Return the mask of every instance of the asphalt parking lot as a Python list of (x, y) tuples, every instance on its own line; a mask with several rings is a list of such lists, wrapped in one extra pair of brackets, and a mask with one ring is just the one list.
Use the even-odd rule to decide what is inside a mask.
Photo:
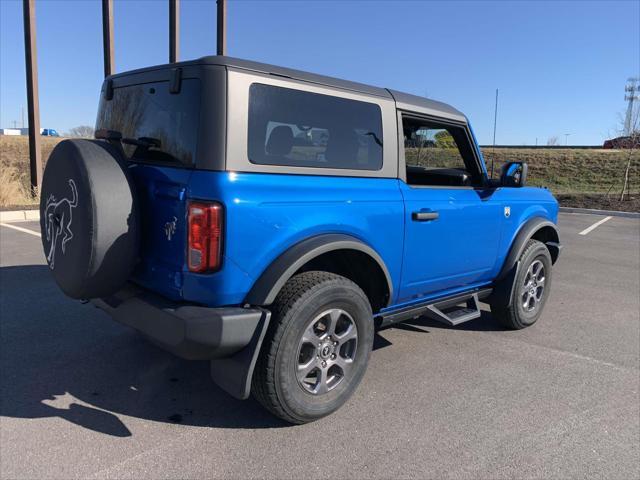
[[(502, 330), (486, 311), (480, 319), (453, 328), (422, 319), (379, 332), (367, 375), (352, 401), (335, 414), (314, 424), (291, 427), (272, 417), (251, 400), (243, 402), (232, 399), (209, 381), (207, 362), (184, 362), (162, 351), (92, 307), (68, 299), (56, 288), (44, 261), (39, 237), (0, 225), (0, 310), (1, 362), (0, 477), (5, 478), (461, 478), (640, 478), (640, 220), (614, 217), (584, 235), (579, 234), (603, 217), (562, 213), (560, 223), (564, 251), (554, 271), (552, 295), (541, 320), (531, 328), (517, 332)], [(11, 224), (29, 230), (39, 230), (37, 223)]]

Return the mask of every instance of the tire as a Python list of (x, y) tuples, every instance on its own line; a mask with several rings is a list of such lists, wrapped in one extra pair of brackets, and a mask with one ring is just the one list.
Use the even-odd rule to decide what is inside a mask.
[(259, 355), (252, 381), (252, 393), (261, 404), (276, 416), (290, 423), (299, 424), (311, 422), (330, 414), (342, 406), (354, 392), (365, 374), (373, 343), (374, 325), (370, 303), (361, 289), (353, 282), (339, 275), (318, 271), (309, 271), (294, 276), (283, 286), (272, 307), (272, 320)]
[(537, 321), (541, 314), (550, 292), (552, 276), (552, 260), (548, 249), (542, 242), (532, 239), (528, 242), (519, 258), (520, 266), (514, 280), (512, 298), (510, 302), (503, 299), (491, 303), (491, 310), (494, 317), (505, 327), (511, 329), (522, 329), (532, 325)]
[(131, 180), (118, 149), (104, 141), (75, 139), (61, 141), (51, 153), (44, 172), (40, 205), (40, 220), (43, 250), (55, 281), (65, 294), (75, 299), (89, 299), (109, 296), (119, 290), (126, 282), (135, 264), (139, 250), (139, 233), (137, 204)]

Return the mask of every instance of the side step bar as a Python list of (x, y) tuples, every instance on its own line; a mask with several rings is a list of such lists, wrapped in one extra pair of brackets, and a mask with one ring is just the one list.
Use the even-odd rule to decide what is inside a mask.
[(466, 306), (462, 307), (457, 304), (452, 305), (453, 308), (440, 304), (436, 304), (428, 305), (426, 315), (435, 320), (440, 321), (449, 325), (454, 326), (467, 321), (477, 318), (481, 316), (478, 297), (475, 292), (470, 298), (465, 301)]
[(446, 324), (451, 326), (455, 326), (460, 324), (480, 317), (481, 313), (479, 304), (480, 300), (487, 297), (492, 292), (492, 288), (488, 288), (462, 294), (446, 297), (433, 301), (424, 303), (400, 310), (389, 312), (383, 315), (380, 326), (383, 327), (425, 315), (432, 319)]

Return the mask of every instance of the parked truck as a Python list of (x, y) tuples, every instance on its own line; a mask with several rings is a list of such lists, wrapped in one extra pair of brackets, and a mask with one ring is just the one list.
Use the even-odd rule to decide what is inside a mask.
[(561, 250), (557, 226), (558, 203), (547, 189), (526, 186), (527, 164), (507, 163), (499, 180), (490, 178), (467, 117), (450, 105), (388, 89), (222, 56), (120, 73), (106, 78), (101, 93), (95, 140), (65, 140), (56, 146), (46, 166), (40, 204), (43, 248), (54, 279), (68, 297), (86, 300), (181, 358), (210, 361), (213, 381), (241, 400), (252, 394), (271, 412), (291, 423), (311, 422), (338, 409), (354, 392), (365, 374), (376, 329), (424, 315), (453, 326), (480, 318), (482, 301), (505, 328), (522, 329), (539, 320), (550, 293), (553, 267)]

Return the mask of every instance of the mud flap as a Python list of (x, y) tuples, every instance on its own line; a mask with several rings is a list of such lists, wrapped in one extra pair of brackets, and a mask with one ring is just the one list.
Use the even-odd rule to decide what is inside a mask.
[(252, 376), (262, 343), (270, 321), (271, 312), (264, 310), (261, 318), (248, 345), (238, 352), (229, 357), (211, 360), (210, 367), (210, 372), (212, 380), (221, 388), (234, 397), (243, 400), (248, 398), (250, 394)]
[(521, 265), (520, 259), (518, 260), (508, 273), (495, 286), (490, 296), (485, 301), (493, 305), (503, 307), (507, 307), (511, 305), (513, 301), (514, 287), (515, 280)]

